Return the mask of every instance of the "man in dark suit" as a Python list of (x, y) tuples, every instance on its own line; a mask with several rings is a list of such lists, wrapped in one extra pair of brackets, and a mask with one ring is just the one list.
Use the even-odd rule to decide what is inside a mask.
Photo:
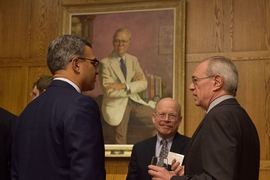
[(155, 127), (157, 131), (157, 135), (143, 141), (136, 143), (133, 148), (128, 170), (127, 180), (150, 180), (153, 178), (148, 174), (148, 170), (147, 166), (151, 163), (152, 156), (159, 156), (161, 150), (161, 146), (160, 141), (163, 139), (167, 141), (167, 147), (168, 151), (174, 152), (180, 154), (185, 154), (186, 148), (189, 142), (189, 138), (178, 133), (177, 131), (180, 124), (182, 120), (181, 112), (181, 108), (179, 104), (174, 99), (170, 98), (162, 98), (156, 105), (155, 111), (152, 115), (152, 120)]
[(0, 179), (3, 180), (10, 180), (10, 170), (11, 150), (11, 146), (13, 129), (14, 123), (17, 117), (17, 116), (13, 114), (2, 108), (0, 108)]
[(82, 38), (70, 35), (62, 35), (51, 42), (48, 48), (47, 59), (47, 64), (54, 78), (49, 87), (36, 99), (29, 104), (21, 114), (15, 124), (15, 129), (12, 150), (12, 180), (72, 180), (92, 179), (95, 180), (105, 180), (106, 173), (104, 167), (104, 143), (100, 118), (99, 108), (94, 99), (88, 96), (81, 94), (82, 91), (94, 90), (99, 61), (95, 57), (92, 50), (91, 45), (88, 41)]
[[(200, 63), (195, 70), (192, 77), (192, 83), (189, 87), (194, 97), (195, 105), (200, 106), (207, 113), (200, 124), (192, 137), (188, 151), (185, 157), (185, 167), (178, 166), (179, 162), (172, 165), (173, 172), (169, 172), (153, 166), (149, 166), (149, 173), (155, 177), (155, 180), (184, 180), (188, 179), (199, 180), (203, 179), (234, 180), (257, 180), (259, 175), (260, 151), (260, 145), (257, 131), (252, 121), (244, 109), (240, 106), (235, 97), (238, 85), (238, 72), (234, 64), (228, 58), (217, 56), (206, 59)], [(172, 176), (175, 175), (183, 175), (183, 171), (185, 176)]]

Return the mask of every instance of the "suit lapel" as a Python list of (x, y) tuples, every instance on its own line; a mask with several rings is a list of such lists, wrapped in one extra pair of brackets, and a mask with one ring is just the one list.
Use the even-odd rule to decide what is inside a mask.
[(146, 161), (150, 161), (149, 162), (150, 165), (153, 156), (155, 156), (155, 150), (157, 138), (157, 136), (155, 136), (150, 139), (149, 140), (146, 144), (147, 144), (146, 151), (146, 157), (148, 157), (150, 158)]
[[(119, 79), (120, 79), (121, 83), (124, 83), (125, 81), (124, 75), (123, 74), (120, 68), (119, 63), (117, 59), (118, 57), (117, 58), (114, 54), (110, 59), (110, 63), (113, 70)], [(128, 68), (127, 71), (128, 73)]]
[(204, 121), (204, 119), (203, 119), (197, 128), (192, 137), (190, 140), (189, 146), (186, 152), (187, 152), (186, 157), (188, 155), (190, 147), (192, 146), (194, 139), (197, 139), (194, 137), (196, 137), (202, 126)]
[(132, 69), (134, 68), (132, 59), (131, 58), (129, 54), (126, 54), (125, 57), (125, 62), (127, 70), (127, 73), (126, 82), (131, 82), (131, 72), (135, 70)]
[(185, 139), (182, 139), (180, 134), (177, 132), (175, 136), (171, 147), (170, 152), (178, 152), (178, 153), (182, 152), (184, 147), (183, 147), (185, 143), (180, 143)]

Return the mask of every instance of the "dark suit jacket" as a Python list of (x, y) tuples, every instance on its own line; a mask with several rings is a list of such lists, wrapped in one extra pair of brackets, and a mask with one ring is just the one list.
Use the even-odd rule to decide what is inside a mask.
[(257, 180), (259, 172), (260, 150), (259, 140), (257, 131), (252, 121), (246, 112), (238, 103), (236, 99), (232, 98), (223, 101), (214, 107), (208, 112), (195, 132), (191, 140), (190, 146), (185, 157), (185, 172), (186, 176), (170, 178), (173, 180), (182, 180), (187, 179), (198, 180), (207, 179), (230, 180)]
[(10, 180), (10, 170), (11, 150), (11, 146), (12, 138), (13, 126), (17, 116), (9, 112), (4, 109), (0, 108), (0, 179), (3, 180)]
[(46, 91), (28, 105), (18, 118), (15, 124), (15, 129), (12, 150), (12, 180), (18, 179), (23, 180), (84, 180), (88, 179), (99, 180), (105, 180), (104, 157), (104, 143), (101, 126), (99, 109), (94, 99), (77, 92), (74, 87), (64, 81), (54, 80), (47, 89)]
[[(127, 180), (151, 180), (152, 178), (148, 173), (148, 165), (150, 165), (152, 157), (155, 156), (155, 150), (156, 146), (157, 136), (155, 136), (140, 142), (136, 143), (133, 147), (130, 161), (128, 169)], [(190, 138), (187, 137), (179, 134), (180, 133), (176, 133), (175, 137), (174, 137), (172, 145), (170, 151), (182, 154), (185, 154), (188, 144)]]

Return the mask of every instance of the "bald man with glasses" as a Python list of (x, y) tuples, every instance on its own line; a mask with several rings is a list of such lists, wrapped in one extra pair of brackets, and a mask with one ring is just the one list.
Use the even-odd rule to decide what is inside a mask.
[(260, 158), (260, 145), (258, 133), (254, 124), (248, 114), (238, 102), (235, 97), (238, 89), (238, 71), (236, 67), (230, 59), (222, 56), (213, 56), (204, 60), (198, 65), (194, 71), (189, 89), (192, 93), (196, 105), (202, 108), (206, 113), (193, 135), (190, 141), (185, 158), (185, 166), (180, 166), (177, 162), (172, 165), (173, 171), (170, 172), (161, 168), (149, 165), (149, 173), (156, 180), (200, 180), (204, 179), (211, 180), (256, 180), (259, 178)]
[[(181, 108), (180, 104), (175, 100), (171, 98), (163, 98), (157, 102), (154, 113), (152, 113), (152, 121), (158, 133), (154, 136), (134, 144), (128, 168), (128, 172), (126, 180), (150, 180), (153, 178), (148, 173), (148, 166), (150, 163), (153, 156), (160, 157), (162, 149), (161, 141), (164, 140), (168, 143), (164, 146), (166, 146), (167, 152), (173, 152), (179, 154), (185, 155), (190, 138), (179, 133), (178, 129), (182, 121)], [(168, 157), (168, 154), (164, 155)], [(172, 162), (167, 162), (170, 164)]]

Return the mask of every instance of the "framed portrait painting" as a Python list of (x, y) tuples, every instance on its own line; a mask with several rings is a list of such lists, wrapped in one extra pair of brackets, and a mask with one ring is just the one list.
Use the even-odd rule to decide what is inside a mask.
[[(184, 120), (184, 105), (185, 46), (185, 0), (160, 1), (150, 0), (149, 1), (113, 3), (101, 3), (95, 2), (81, 5), (79, 4), (63, 4), (62, 34), (72, 34), (86, 38), (92, 43), (94, 53), (97, 59), (102, 59), (108, 56), (113, 50), (113, 36), (115, 31), (120, 28), (125, 28), (130, 30), (132, 38), (127, 52), (137, 57), (148, 83), (146, 90), (139, 93), (140, 97), (147, 103), (154, 103), (164, 97), (172, 97), (180, 103), (182, 108), (182, 115)], [(109, 125), (102, 118), (102, 122), (105, 144), (106, 156), (130, 156), (133, 144), (150, 137), (149, 130), (137, 120), (130, 118), (128, 127), (127, 144), (118, 145), (114, 143), (114, 127)], [(94, 98), (101, 107), (103, 92), (97, 78), (95, 90), (85, 93)], [(179, 133), (184, 134), (184, 121), (179, 128)]]

